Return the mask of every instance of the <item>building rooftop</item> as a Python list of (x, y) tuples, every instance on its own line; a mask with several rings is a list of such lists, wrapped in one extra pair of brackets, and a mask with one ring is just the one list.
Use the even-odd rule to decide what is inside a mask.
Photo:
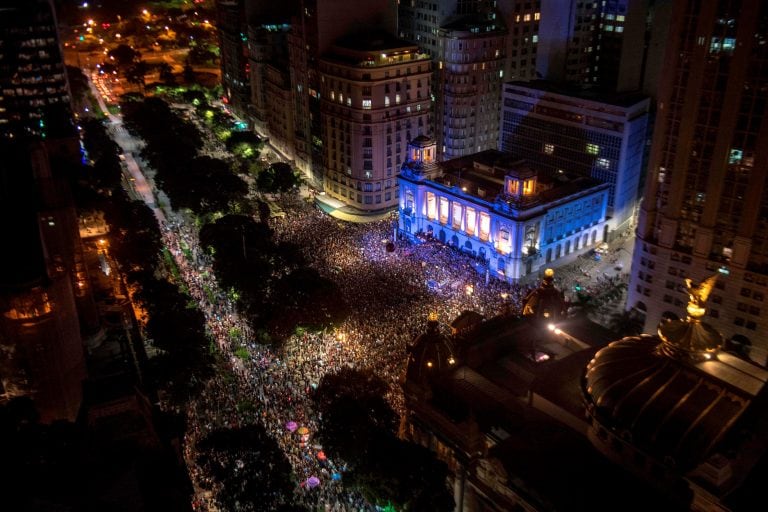
[[(556, 324), (569, 335), (588, 331), (595, 334), (576, 345), (568, 342), (564, 336), (525, 320), (512, 317), (498, 316), (485, 321), (457, 338), (456, 344), (461, 355), (456, 369), (432, 384), (432, 395), (412, 406), (418, 408), (419, 420), (439, 428), (439, 417), (450, 419), (451, 429), (441, 429), (441, 434), (460, 436), (450, 441), (467, 442), (479, 433), (490, 447), (487, 459), (501, 464), (507, 476), (507, 485), (531, 503), (540, 505), (545, 509), (579, 510), (584, 509), (607, 509), (621, 497), (626, 510), (645, 510), (653, 505), (674, 511), (677, 505), (604, 459), (581, 434), (566, 427), (546, 414), (528, 406), (530, 393), (537, 393), (578, 418), (583, 418), (584, 407), (579, 385), (584, 367), (598, 349), (613, 338), (608, 331), (582, 318), (567, 318)], [(548, 357), (537, 362), (536, 353), (546, 353)], [(600, 491), (596, 493), (595, 482), (600, 482)]]
[(447, 31), (456, 31), (471, 32), (478, 36), (482, 36), (492, 32), (506, 32), (505, 27), (495, 20), (490, 20), (485, 16), (476, 13), (463, 16), (445, 24), (440, 28)]
[(505, 86), (511, 86), (535, 90), (600, 103), (626, 108), (631, 107), (643, 101), (648, 101), (648, 97), (639, 92), (628, 92), (624, 93), (590, 87), (585, 87), (572, 84), (564, 84), (552, 82), (545, 80), (534, 80), (529, 82), (519, 81), (511, 81), (506, 83)]
[(398, 64), (418, 60), (429, 60), (429, 56), (420, 52), (418, 46), (389, 34), (385, 32), (368, 32), (360, 34), (350, 34), (337, 40), (332, 47), (330, 52), (323, 56), (324, 60), (340, 62), (361, 67), (379, 67)]
[[(555, 179), (539, 174), (537, 169), (530, 162), (513, 158), (507, 153), (492, 149), (447, 161), (438, 164), (443, 176), (436, 177), (433, 182), (449, 188), (455, 188), (457, 192), (490, 203), (495, 202), (496, 198), (504, 192), (505, 177), (510, 175), (522, 178), (537, 176), (536, 202), (530, 202), (528, 206), (532, 207), (543, 202), (553, 202), (568, 196), (600, 185), (600, 181), (584, 177), (571, 177), (565, 174)], [(520, 209), (525, 209), (527, 205), (523, 204)]]

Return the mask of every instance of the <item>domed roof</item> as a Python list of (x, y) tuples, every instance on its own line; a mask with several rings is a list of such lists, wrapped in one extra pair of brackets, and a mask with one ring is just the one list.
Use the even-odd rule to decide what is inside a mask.
[(690, 469), (704, 460), (742, 414), (765, 383), (765, 373), (727, 354), (718, 353), (721, 337), (717, 331), (701, 321), (704, 311), (702, 302), (695, 303), (692, 295), (688, 319), (661, 323), (658, 336), (644, 335), (614, 341), (598, 352), (588, 365), (582, 382), (585, 401), (590, 414), (602, 425), (658, 460), (681, 469)]
[(410, 143), (410, 145), (418, 147), (427, 147), (436, 144), (435, 140), (427, 136), (422, 134), (413, 139)]
[(407, 379), (418, 380), (433, 378), (448, 370), (454, 368), (456, 364), (456, 351), (452, 339), (440, 333), (436, 314), (430, 314), (426, 331), (416, 337), (408, 348), (409, 356), (407, 374)]

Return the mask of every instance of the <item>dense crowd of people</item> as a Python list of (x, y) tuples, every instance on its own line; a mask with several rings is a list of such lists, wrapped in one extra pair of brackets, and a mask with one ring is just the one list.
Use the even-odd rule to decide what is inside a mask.
[[(432, 242), (413, 245), (400, 241), (388, 248), (393, 233), (391, 220), (365, 225), (342, 224), (308, 205), (298, 204), (286, 218), (275, 220), (275, 232), (277, 239), (294, 242), (305, 249), (311, 265), (338, 284), (344, 299), (350, 306), (351, 314), (342, 324), (316, 332), (305, 331), (288, 339), (279, 354), (256, 342), (248, 323), (239, 317), (235, 305), (217, 286), (209, 260), (199, 248), (196, 232), (185, 222), (170, 219), (164, 226), (165, 243), (173, 255), (185, 285), (205, 315), (209, 332), (229, 362), (232, 372), (221, 372), (188, 408), (190, 424), (185, 445), (187, 458), (198, 492), (195, 506), (201, 510), (215, 509), (214, 498), (219, 489), (195, 464), (195, 444), (209, 432), (221, 427), (235, 427), (260, 421), (281, 447), (290, 462), (297, 480), (296, 502), (312, 510), (369, 510), (362, 498), (345, 493), (340, 483), (344, 468), (319, 453), (323, 449), (312, 440), (320, 422), (313, 407), (312, 395), (324, 374), (344, 367), (371, 368), (390, 385), (389, 399), (397, 412), (404, 411), (399, 382), (406, 366), (406, 345), (422, 328), (429, 312), (437, 312), (441, 322), (448, 323), (466, 309), (473, 309), (491, 317), (508, 304), (519, 305), (528, 288), (492, 280), (486, 285), (486, 278), (473, 261), (455, 254), (452, 250)], [(245, 347), (248, 357), (242, 356)]]
[[(196, 488), (195, 509), (216, 510), (215, 497), (222, 489), (196, 465), (195, 445), (216, 428), (233, 428), (259, 421), (279, 445), (289, 461), (297, 482), (294, 502), (311, 510), (371, 510), (361, 497), (345, 492), (341, 484), (344, 467), (321, 454), (323, 448), (312, 440), (319, 421), (311, 396), (325, 374), (347, 366), (372, 369), (390, 385), (389, 400), (396, 412), (403, 414), (403, 398), (399, 383), (405, 371), (408, 343), (423, 329), (428, 313), (436, 313), (444, 327), (465, 310), (474, 310), (489, 318), (505, 310), (519, 313), (524, 298), (534, 284), (520, 285), (489, 278), (483, 264), (429, 238), (418, 244), (394, 239), (393, 220), (364, 224), (343, 224), (306, 203), (291, 203), (288, 216), (272, 221), (277, 240), (295, 243), (304, 250), (310, 265), (337, 284), (352, 313), (342, 323), (317, 332), (303, 331), (287, 340), (279, 352), (257, 342), (247, 321), (239, 316), (235, 304), (217, 285), (210, 258), (200, 248), (196, 229), (179, 215), (164, 224), (164, 240), (177, 265), (183, 283), (206, 317), (208, 331), (229, 364), (188, 407), (189, 426), (184, 450)], [(591, 267), (588, 259), (559, 278), (576, 280)]]

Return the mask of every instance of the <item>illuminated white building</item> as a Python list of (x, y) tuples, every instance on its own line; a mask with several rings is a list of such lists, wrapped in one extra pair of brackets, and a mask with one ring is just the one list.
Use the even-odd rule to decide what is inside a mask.
[(606, 215), (609, 185), (587, 177), (571, 178), (564, 174), (554, 178), (543, 177), (524, 160), (510, 160), (508, 155), (493, 149), (440, 163), (435, 162), (436, 146), (434, 141), (426, 137), (419, 137), (409, 144), (407, 156), (399, 177), (400, 232), (411, 239), (419, 234), (432, 237), (485, 261), (489, 269), (500, 278), (512, 281), (539, 271), (542, 267), (563, 262), (603, 241), (607, 233)]

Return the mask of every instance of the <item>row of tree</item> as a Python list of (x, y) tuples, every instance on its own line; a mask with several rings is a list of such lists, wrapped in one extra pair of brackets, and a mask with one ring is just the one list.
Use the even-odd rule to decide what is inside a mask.
[(198, 156), (198, 149), (202, 144), (202, 137), (195, 125), (175, 113), (164, 100), (155, 97), (139, 101), (126, 102), (122, 104), (123, 117), (129, 129), (138, 134), (147, 143), (141, 154), (157, 172), (155, 180), (161, 189), (167, 194), (176, 209), (188, 209), (199, 216), (211, 215), (217, 212), (225, 212), (246, 207), (247, 184), (231, 170), (228, 162), (208, 156)]
[(146, 329), (154, 344), (161, 351), (160, 355), (150, 360), (147, 371), (154, 388), (167, 390), (173, 398), (183, 401), (212, 373), (213, 360), (202, 314), (183, 290), (183, 283), (168, 282), (173, 275), (168, 261), (161, 258), (163, 243), (155, 214), (141, 201), (131, 200), (121, 185), (121, 171), (118, 146), (113, 142), (103, 124), (96, 119), (83, 120), (83, 142), (93, 163), (83, 167), (75, 183), (76, 196), (81, 207), (101, 209), (110, 228), (110, 253), (119, 264), (128, 283), (136, 292), (134, 296), (148, 314)]

